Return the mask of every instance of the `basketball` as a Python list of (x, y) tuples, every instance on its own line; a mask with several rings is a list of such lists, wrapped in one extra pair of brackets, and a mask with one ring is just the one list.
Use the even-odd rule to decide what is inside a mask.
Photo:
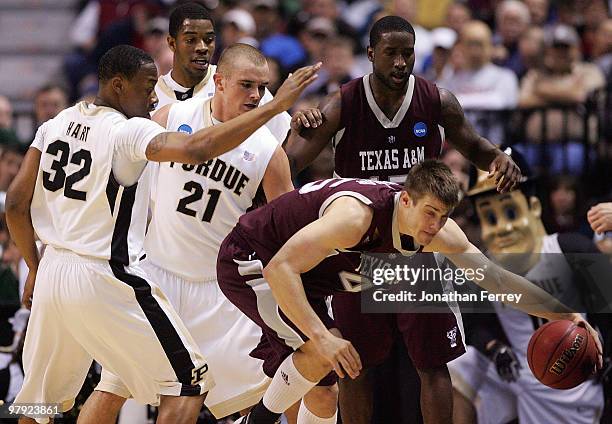
[(532, 335), (528, 347), (527, 356), (529, 367), (536, 378), (544, 385), (557, 389), (569, 389), (577, 386), (589, 378), (597, 361), (597, 350), (595, 341), (586, 328), (580, 327), (568, 320), (558, 320), (546, 324), (541, 327)]

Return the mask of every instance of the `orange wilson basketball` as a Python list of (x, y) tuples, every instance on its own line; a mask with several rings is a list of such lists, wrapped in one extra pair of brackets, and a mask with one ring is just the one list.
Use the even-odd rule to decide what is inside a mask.
[(531, 337), (528, 347), (527, 356), (529, 367), (536, 378), (543, 384), (556, 389), (569, 389), (577, 386), (586, 380), (591, 374), (597, 361), (597, 349), (594, 340), (586, 328), (580, 327), (568, 320), (556, 320), (548, 323), (539, 328)]

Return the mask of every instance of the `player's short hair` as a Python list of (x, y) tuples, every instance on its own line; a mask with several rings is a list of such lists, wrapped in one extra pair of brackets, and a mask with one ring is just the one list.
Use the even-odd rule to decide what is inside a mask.
[(185, 19), (198, 20), (206, 20), (210, 21), (214, 28), (214, 22), (208, 10), (202, 4), (192, 1), (188, 1), (180, 4), (173, 8), (169, 17), (169, 33), (171, 37), (176, 38)]
[(392, 16), (386, 16), (375, 22), (370, 31), (369, 40), (370, 47), (374, 48), (381, 38), (383, 34), (394, 32), (406, 32), (411, 34), (416, 41), (415, 31), (412, 25), (406, 20), (398, 16)]
[(217, 68), (217, 72), (226, 76), (231, 73), (237, 60), (245, 59), (257, 66), (267, 65), (266, 57), (256, 48), (250, 45), (242, 43), (236, 43), (226, 48), (222, 53), (218, 62)]
[(458, 205), (460, 198), (460, 186), (449, 167), (440, 161), (434, 160), (427, 160), (412, 167), (405, 181), (404, 188), (412, 198), (417, 201), (427, 194), (431, 194), (451, 209)]
[(135, 47), (127, 45), (119, 45), (108, 50), (102, 57), (99, 62), (98, 69), (98, 77), (101, 82), (107, 81), (120, 74), (129, 80), (133, 78), (143, 65), (154, 63), (152, 57), (144, 51)]

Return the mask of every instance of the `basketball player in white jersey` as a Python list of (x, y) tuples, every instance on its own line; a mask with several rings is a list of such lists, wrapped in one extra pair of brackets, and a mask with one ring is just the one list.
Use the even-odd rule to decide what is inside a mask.
[[(215, 91), (215, 83), (213, 79), (217, 66), (209, 63), (214, 54), (215, 48), (215, 30), (213, 21), (207, 9), (201, 4), (194, 2), (188, 2), (177, 6), (170, 12), (168, 44), (174, 54), (173, 59), (173, 69), (167, 74), (160, 76), (155, 88), (158, 99), (157, 109), (174, 102), (186, 100), (190, 98), (211, 98)], [(279, 142), (284, 142), (290, 128), (291, 118), (287, 112), (281, 112), (265, 124)], [(260, 101), (262, 105), (269, 102), (273, 97), (266, 87)]]
[[(269, 382), (262, 369), (262, 361), (249, 356), (260, 340), (262, 331), (225, 297), (219, 289), (216, 276), (216, 259), (221, 242), (251, 205), (261, 182), (268, 202), (293, 188), (288, 161), (283, 149), (267, 127), (263, 126), (235, 149), (197, 166), (171, 162), (160, 164), (154, 196), (155, 207), (145, 240), (146, 259), (142, 266), (165, 293), (211, 365), (216, 385), (207, 396), (206, 405), (218, 419), (250, 407), (260, 400)], [(212, 99), (196, 98), (167, 105), (154, 114), (153, 120), (172, 131), (192, 132), (228, 121), (258, 106), (269, 79), (269, 69), (265, 58), (257, 49), (245, 44), (235, 44), (224, 51), (214, 78), (217, 89)], [(131, 395), (118, 378), (104, 370), (97, 390), (113, 393), (127, 399)], [(120, 407), (118, 401), (104, 407)]]
[[(493, 301), (493, 305), (501, 327), (500, 334), (493, 333), (491, 320), (482, 323), (486, 333), (476, 345), (481, 347), (468, 346), (465, 354), (449, 363), (454, 392), (454, 423), (504, 424), (516, 419), (522, 424), (557, 423), (588, 424), (598, 422), (604, 407), (603, 385), (591, 379), (572, 389), (556, 390), (541, 384), (530, 371), (527, 360), (527, 347), (533, 332), (543, 323), (543, 319)], [(570, 253), (597, 253), (596, 247), (582, 235), (574, 233), (546, 234), (541, 218), (541, 203), (533, 194), (533, 181), (526, 181), (507, 194), (499, 194), (484, 174), (480, 173), (477, 182), (467, 194), (473, 197), (480, 222), (483, 241), (491, 257), (507, 269), (514, 271), (545, 290), (564, 303), (579, 311), (585, 311), (586, 287), (582, 287), (565, 254)], [(521, 168), (523, 175), (529, 175), (529, 168), (514, 151), (511, 156)]]
[[(119, 45), (105, 54), (99, 64), (100, 89), (94, 103), (80, 103), (63, 111), (56, 117), (41, 126), (19, 172), (7, 194), (7, 220), (11, 234), (29, 266), (25, 300), (33, 293), (32, 312), (25, 342), (23, 359), (26, 376), (23, 387), (15, 400), (17, 404), (58, 404), (60, 413), (71, 408), (93, 359), (119, 376), (136, 399), (144, 403), (160, 404), (159, 423), (195, 423), (205, 394), (214, 384), (205, 360), (175, 311), (161, 291), (136, 264), (142, 248), (148, 203), (150, 178), (145, 169), (148, 160), (198, 164), (211, 159), (237, 146), (274, 115), (290, 107), (308, 84), (315, 79), (318, 66), (303, 68), (291, 76), (270, 103), (227, 123), (204, 129), (191, 135), (170, 132), (146, 118), (155, 98), (153, 88), (158, 77), (152, 58), (138, 48)], [(21, 422), (46, 422), (55, 411), (27, 411)], [(106, 423), (104, 416), (89, 416), (84, 410), (80, 423)], [(39, 261), (35, 240), (35, 233), (47, 247), (44, 257)]]

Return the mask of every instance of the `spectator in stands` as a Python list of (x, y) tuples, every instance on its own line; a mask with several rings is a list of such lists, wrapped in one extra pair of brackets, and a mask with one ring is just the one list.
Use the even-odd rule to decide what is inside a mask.
[(221, 43), (224, 47), (228, 47), (236, 43), (241, 43), (248, 44), (257, 48), (259, 43), (254, 37), (256, 29), (256, 24), (252, 15), (246, 10), (237, 8), (228, 11), (223, 15), (221, 33)]
[(550, 0), (523, 0), (529, 11), (532, 25), (541, 27), (548, 23), (549, 18), (550, 4)]
[(604, 74), (605, 78), (609, 85), (612, 84), (612, 19), (605, 19), (599, 26), (595, 35), (592, 53), (594, 61), (599, 67)]
[(543, 59), (545, 48), (545, 44), (544, 40), (545, 36), (543, 29), (537, 26), (530, 26), (521, 36), (519, 40), (518, 48), (520, 60), (520, 66), (517, 74), (520, 80), (532, 69), (540, 69), (543, 64)]
[(282, 69), (280, 63), (276, 59), (269, 57), (266, 58), (268, 64), (269, 72), (269, 83), (267, 87), (270, 92), (275, 95), (277, 90), (285, 79), (285, 75)]
[(14, 144), (8, 144), (3, 146), (3, 150), (0, 156), (0, 192), (5, 193), (8, 189), (9, 186), (18, 172), (24, 157), (24, 148), (22, 145)]
[(348, 82), (352, 79), (358, 76), (351, 73), (354, 61), (354, 49), (352, 40), (344, 37), (338, 37), (330, 39), (324, 44), (322, 66), (318, 79), (313, 83), (304, 91), (304, 95), (315, 94), (315, 95), (324, 96), (339, 90), (340, 86)]
[(39, 89), (36, 93), (34, 99), (34, 111), (37, 127), (48, 120), (54, 118), (57, 114), (68, 106), (68, 97), (66, 92), (60, 85), (50, 84)]
[(167, 41), (169, 22), (167, 18), (157, 17), (148, 21), (143, 41), (143, 48), (154, 60), (159, 74), (167, 74), (172, 68), (172, 60), (173, 54), (168, 45)]
[(549, 186), (549, 198), (542, 219), (545, 225), (547, 232), (557, 232), (561, 233), (578, 231), (581, 226), (581, 220), (579, 214), (579, 206), (581, 203), (578, 199), (578, 183), (576, 178), (570, 175), (559, 175), (553, 179)]
[(493, 54), (494, 62), (512, 70), (518, 75), (520, 68), (520, 59), (518, 49), (518, 42), (521, 35), (528, 27), (530, 23), (530, 15), (529, 10), (523, 2), (516, 0), (505, 0), (497, 6), (495, 15), (496, 23), (496, 33), (494, 39), (495, 49)]
[(306, 50), (308, 56), (307, 63), (316, 63), (323, 60), (324, 56), (324, 47), (328, 40), (336, 36), (337, 34), (337, 30), (332, 21), (327, 18), (321, 17), (315, 17), (308, 20), (302, 29), (298, 34), (298, 38)]
[(460, 33), (464, 24), (471, 20), (472, 20), (472, 13), (470, 9), (461, 1), (456, 1), (450, 5), (447, 10), (446, 21), (446, 26), (452, 29), (457, 33)]
[(464, 25), (459, 37), (459, 41), (455, 48), (458, 49), (458, 57), (462, 57), (462, 63), (453, 65), (444, 71), (442, 78), (438, 81), (438, 85), (448, 89), (453, 92), (463, 107), (472, 111), (467, 110), (466, 115), (475, 127), (479, 133), (493, 142), (499, 144), (503, 143), (503, 122), (499, 115), (495, 115), (482, 111), (498, 110), (516, 107), (518, 96), (518, 83), (516, 75), (511, 71), (492, 63), (492, 35), (488, 26), (480, 21), (471, 21)]
[(4, 129), (8, 129), (12, 128), (13, 120), (13, 111), (12, 106), (8, 98), (4, 96), (0, 95), (0, 128)]
[[(603, 74), (596, 65), (579, 61), (579, 39), (575, 29), (566, 25), (561, 24), (549, 29), (545, 35), (546, 47), (544, 57), (544, 66), (540, 69), (529, 71), (522, 80), (519, 98), (519, 106), (524, 108), (541, 107), (560, 105), (578, 105), (585, 102), (590, 93), (604, 86), (605, 82)], [(583, 120), (578, 112), (578, 108), (565, 112), (554, 108), (545, 112), (547, 135), (547, 142), (570, 141), (566, 147), (552, 146), (548, 151), (548, 159), (540, 157), (539, 146), (525, 146), (526, 159), (533, 165), (542, 164), (546, 160), (546, 166), (554, 173), (558, 173), (564, 168), (573, 173), (581, 172), (583, 165), (583, 147), (579, 142), (584, 136)], [(540, 142), (542, 137), (542, 113), (533, 113), (527, 121), (527, 135), (529, 143)]]
[(454, 47), (457, 37), (457, 35), (455, 31), (449, 28), (443, 27), (432, 29), (431, 36), (433, 48), (432, 54), (424, 61), (422, 76), (432, 82), (437, 82), (442, 76), (444, 70), (448, 64), (452, 49)]
[(250, 0), (244, 3), (248, 8), (256, 24), (255, 38), (260, 42), (260, 49), (266, 56), (275, 58), (285, 70), (292, 70), (298, 67), (306, 61), (306, 53), (303, 47), (298, 40), (291, 36), (280, 32), (282, 20), (279, 11), (279, 4), (278, 0)]
[(340, 11), (338, 3), (336, 0), (302, 0), (302, 10), (313, 17), (322, 17), (330, 20), (335, 27), (339, 35), (355, 40), (358, 40), (358, 35), (355, 29), (344, 20), (340, 15)]

